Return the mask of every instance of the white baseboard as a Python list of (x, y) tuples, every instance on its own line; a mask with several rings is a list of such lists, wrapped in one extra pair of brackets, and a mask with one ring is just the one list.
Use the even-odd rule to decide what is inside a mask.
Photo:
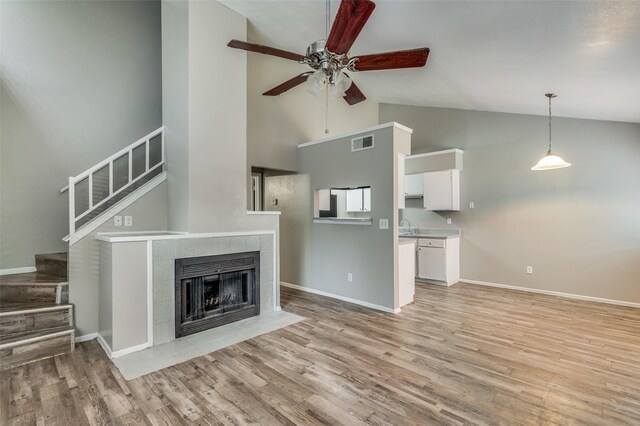
[(105, 352), (109, 358), (110, 359), (112, 359), (112, 353), (111, 349), (102, 336), (98, 333), (96, 333), (96, 337), (98, 342)]
[(7, 275), (23, 273), (29, 273), (36, 272), (36, 268), (34, 267), (21, 267), (17, 268), (14, 268), (0, 269), (0, 276)]
[(100, 345), (110, 359), (113, 359), (149, 348), (151, 345), (147, 342), (142, 344), (127, 348), (115, 351), (112, 351), (111, 349), (102, 336), (98, 333), (96, 333), (97, 340)]
[(581, 295), (560, 292), (547, 290), (500, 284), (463, 278), (461, 277), (460, 282), (471, 284), (515, 290), (534, 293), (556, 296), (572, 299), (596, 302), (638, 308), (640, 308), (640, 303), (629, 302), (603, 298)]
[(90, 333), (80, 336), (79, 336), (74, 339), (76, 343), (79, 343), (92, 340), (97, 338), (98, 334), (96, 333)]
[(389, 313), (400, 313), (402, 309), (398, 308), (394, 309), (379, 305), (374, 304), (367, 302), (338, 295), (307, 287), (297, 285), (281, 281), (281, 286), (287, 287), (306, 292), (323, 296), (336, 299), (350, 303), (381, 311)]
[(111, 358), (113, 359), (136, 352), (137, 352), (148, 348), (152, 346), (147, 342), (145, 342), (145, 343), (131, 347), (116, 351), (112, 351)]

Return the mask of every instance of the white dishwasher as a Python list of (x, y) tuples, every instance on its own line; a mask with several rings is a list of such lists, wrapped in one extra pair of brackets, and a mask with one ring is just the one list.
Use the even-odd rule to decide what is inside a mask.
[(420, 238), (418, 241), (418, 277), (421, 278), (442, 281), (447, 281), (447, 272), (446, 239)]

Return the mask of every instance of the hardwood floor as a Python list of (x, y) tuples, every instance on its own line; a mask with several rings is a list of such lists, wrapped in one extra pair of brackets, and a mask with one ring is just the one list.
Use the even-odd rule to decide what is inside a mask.
[(416, 302), (397, 315), (381, 313), (334, 300), (283, 288), (282, 308), (309, 318), (305, 321), (126, 383), (95, 341), (79, 344), (75, 352), (0, 373), (0, 424), (48, 424), (65, 425), (98, 424), (341, 424), (506, 424), (510, 425), (553, 424), (640, 424), (640, 309), (629, 308), (457, 283), (454, 287), (417, 286)]

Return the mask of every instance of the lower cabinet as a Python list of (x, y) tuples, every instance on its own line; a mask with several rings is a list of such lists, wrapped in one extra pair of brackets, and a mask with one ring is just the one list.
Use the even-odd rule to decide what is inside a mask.
[(401, 238), (398, 247), (399, 269), (399, 308), (414, 301), (415, 287), (415, 272), (416, 268), (415, 264), (416, 240), (412, 239), (407, 239)]
[(438, 239), (432, 238), (420, 238), (418, 241), (417, 260), (418, 268), (418, 278), (437, 281), (447, 285), (453, 284), (459, 281), (460, 276), (459, 269), (459, 238)]

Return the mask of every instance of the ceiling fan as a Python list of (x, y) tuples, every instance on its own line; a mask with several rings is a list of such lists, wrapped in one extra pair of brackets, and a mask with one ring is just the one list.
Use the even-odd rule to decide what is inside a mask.
[(310, 66), (315, 71), (307, 71), (263, 93), (266, 96), (277, 96), (307, 81), (311, 93), (321, 91), (328, 84), (334, 97), (342, 96), (350, 106), (366, 100), (365, 96), (344, 71), (357, 72), (421, 67), (425, 65), (429, 54), (429, 48), (421, 48), (351, 57), (348, 52), (375, 8), (375, 3), (370, 0), (342, 0), (333, 24), (326, 40), (318, 40), (309, 45), (304, 55), (266, 46), (233, 40), (228, 43), (229, 47), (280, 57)]

